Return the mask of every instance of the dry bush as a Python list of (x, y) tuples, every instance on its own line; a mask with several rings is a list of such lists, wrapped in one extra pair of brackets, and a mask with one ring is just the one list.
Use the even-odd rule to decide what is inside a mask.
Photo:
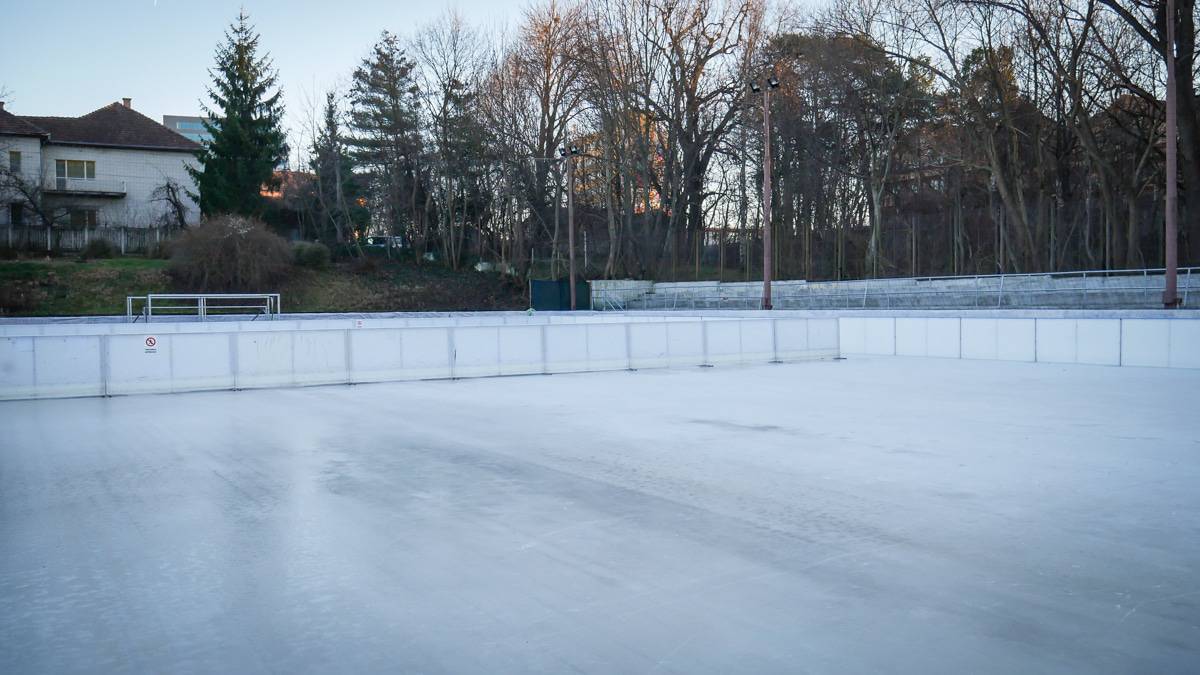
[(296, 242), (293, 246), (295, 261), (298, 266), (318, 270), (326, 269), (331, 261), (331, 250), (322, 243)]
[(113, 258), (115, 253), (114, 248), (110, 242), (106, 239), (97, 237), (90, 240), (80, 253), (79, 259), (86, 262), (88, 260)]
[(169, 271), (177, 284), (189, 292), (273, 292), (291, 270), (293, 256), (291, 248), (285, 239), (269, 231), (262, 222), (242, 216), (226, 215), (211, 218), (188, 230), (174, 242)]

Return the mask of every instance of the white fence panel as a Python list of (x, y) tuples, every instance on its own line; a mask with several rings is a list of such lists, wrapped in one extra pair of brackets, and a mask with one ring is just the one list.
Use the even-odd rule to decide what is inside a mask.
[(0, 338), (0, 399), (36, 398), (39, 394), (36, 383), (35, 356), (35, 343), (39, 338), (29, 337), (8, 337)]
[(748, 319), (737, 322), (740, 328), (741, 338), (741, 363), (760, 362), (767, 362), (775, 360), (774, 320), (768, 319)]
[(776, 358), (782, 361), (788, 361), (806, 358), (812, 353), (809, 343), (809, 319), (776, 319), (775, 324)]
[(671, 322), (664, 324), (669, 352), (666, 365), (673, 367), (700, 366), (707, 363), (705, 346), (703, 322), (696, 321), (692, 322)]
[(669, 366), (670, 352), (670, 345), (668, 337), (667, 323), (630, 323), (628, 327), (629, 351), (629, 366), (633, 368), (655, 368)]
[(1044, 319), (1037, 322), (1036, 357), (1039, 362), (1064, 363), (1076, 363), (1076, 323), (1074, 319)]
[(715, 365), (741, 362), (741, 333), (739, 321), (705, 321), (703, 327), (706, 333), (706, 341), (709, 363)]
[(545, 372), (551, 373), (579, 372), (589, 370), (587, 335), (588, 325), (557, 324), (545, 325)]
[(971, 319), (963, 318), (961, 324), (961, 351), (963, 359), (982, 359), (993, 360), (997, 358), (997, 336), (996, 319), (987, 318), (981, 319)]
[(401, 338), (403, 373), (402, 379), (437, 379), (453, 377), (451, 337), (449, 328), (401, 328)]
[[(1121, 319), (1077, 319), (1076, 324), (1076, 362), (1085, 364), (1106, 365), (1121, 365)], [(1041, 323), (1039, 319), (1039, 337)]]
[(1168, 363), (1170, 367), (1187, 368), (1200, 368), (1200, 321), (1176, 321), (1171, 324), (1170, 331), (1170, 346)]
[(544, 364), (542, 327), (537, 325), (512, 325), (501, 328), (498, 333), (499, 355), (499, 370), (501, 375), (511, 375), (532, 374), (544, 372)]
[(590, 324), (586, 325), (588, 363), (590, 370), (615, 370), (627, 368), (630, 362), (625, 324), (607, 324)]
[(342, 383), (349, 382), (346, 330), (314, 330), (312, 331), (298, 331), (293, 334), (292, 347), (292, 372), (294, 384), (307, 385)]
[(500, 327), (458, 327), (453, 330), (454, 358), (454, 377), (472, 377), (495, 376), (501, 374), (500, 339)]
[(1036, 360), (1036, 325), (1034, 319), (997, 319), (996, 324), (996, 340), (997, 358), (1001, 360), (1016, 361), (1027, 361), (1031, 362)]
[(399, 328), (365, 328), (353, 329), (349, 333), (351, 359), (350, 380), (357, 383), (390, 381), (406, 379), (403, 360), (402, 338), (403, 330)]

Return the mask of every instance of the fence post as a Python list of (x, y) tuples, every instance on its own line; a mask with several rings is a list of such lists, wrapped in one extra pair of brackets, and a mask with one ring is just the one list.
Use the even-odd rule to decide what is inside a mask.
[(120, 232), (120, 246), (121, 254), (124, 255), (126, 254), (126, 236), (127, 226), (122, 226)]

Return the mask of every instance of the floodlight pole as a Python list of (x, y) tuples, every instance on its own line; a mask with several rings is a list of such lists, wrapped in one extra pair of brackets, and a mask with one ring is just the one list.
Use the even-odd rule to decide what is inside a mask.
[(772, 246), (771, 207), (772, 198), (771, 185), (770, 112), (770, 93), (772, 86), (765, 82), (763, 88), (763, 184), (762, 188), (763, 210), (763, 275), (762, 310), (772, 310), (772, 296), (771, 292), (773, 255)]
[(573, 312), (577, 309), (576, 304), (575, 235), (574, 210), (574, 177), (573, 164), (576, 151), (571, 148), (566, 156), (567, 176), (568, 235), (569, 281), (570, 308)]
[(1166, 0), (1166, 36), (1165, 53), (1167, 73), (1166, 88), (1166, 118), (1165, 141), (1166, 145), (1165, 190), (1165, 283), (1163, 295), (1164, 308), (1176, 308), (1180, 305), (1177, 289), (1178, 254), (1177, 249), (1178, 230), (1177, 219), (1177, 114), (1176, 109), (1177, 87), (1175, 72), (1175, 40), (1174, 36), (1175, 8), (1174, 0)]

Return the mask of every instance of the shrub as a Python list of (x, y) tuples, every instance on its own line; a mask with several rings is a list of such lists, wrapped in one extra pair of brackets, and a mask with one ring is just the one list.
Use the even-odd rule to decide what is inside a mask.
[(324, 269), (329, 266), (331, 259), (331, 252), (328, 247), (320, 243), (296, 242), (293, 246), (295, 264), (301, 267), (313, 269)]
[(356, 273), (367, 274), (372, 274), (378, 272), (381, 266), (378, 258), (368, 256), (364, 257), (353, 258), (352, 268)]
[(261, 221), (237, 215), (225, 215), (211, 218), (188, 230), (174, 241), (170, 267), (170, 273), (178, 285), (191, 292), (270, 292), (287, 277), (292, 265), (292, 251), (286, 240), (268, 230)]
[(147, 258), (158, 259), (162, 259), (166, 260), (171, 258), (174, 251), (174, 239), (164, 239), (157, 243), (150, 245), (145, 254)]
[(6, 245), (0, 245), (0, 260), (16, 260), (20, 257), (17, 249)]
[(47, 294), (35, 280), (12, 280), (0, 286), (0, 315), (26, 313), (37, 309), (46, 299)]
[(80, 261), (86, 261), (96, 259), (105, 259), (114, 257), (114, 249), (111, 243), (107, 239), (101, 238), (92, 238), (80, 253)]

